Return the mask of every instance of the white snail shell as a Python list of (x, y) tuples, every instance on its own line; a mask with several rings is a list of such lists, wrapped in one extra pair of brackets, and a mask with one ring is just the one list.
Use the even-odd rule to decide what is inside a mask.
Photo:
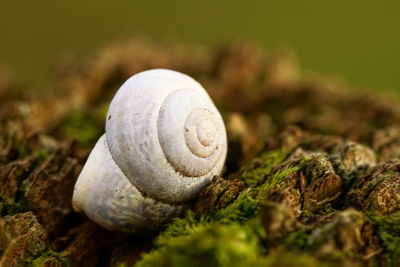
[(197, 82), (185, 74), (165, 69), (155, 69), (135, 74), (123, 84), (112, 101), (107, 115), (106, 132), (99, 140), (90, 155), (75, 185), (73, 197), (73, 206), (76, 211), (84, 213), (90, 218), (107, 229), (128, 232), (138, 232), (156, 229), (173, 217), (179, 215), (189, 201), (198, 195), (199, 191), (209, 183), (213, 177), (221, 173), (225, 161), (227, 150), (226, 130), (221, 116), (203, 87)]

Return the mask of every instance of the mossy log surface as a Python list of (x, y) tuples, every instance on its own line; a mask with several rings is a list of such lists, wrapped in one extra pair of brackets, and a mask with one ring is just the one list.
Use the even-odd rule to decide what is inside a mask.
[[(135, 38), (113, 43), (94, 51), (89, 55), (57, 65), (53, 80), (39, 97), (32, 91), (22, 91), (6, 70), (0, 70), (0, 266), (311, 266), (400, 266), (400, 102), (397, 97), (369, 90), (350, 88), (345, 82), (301, 72), (294, 56), (285, 50), (267, 54), (255, 44), (246, 42), (230, 43), (211, 49), (174, 43)], [(109, 232), (72, 210), (71, 199), (74, 183), (92, 147), (103, 132), (106, 113), (111, 98), (123, 81), (133, 74), (151, 68), (169, 68), (189, 74), (204, 85), (220, 110), (227, 126), (229, 145), (227, 162), (223, 177), (217, 177), (201, 193), (184, 216), (175, 219), (158, 232), (150, 235), (132, 236)]]

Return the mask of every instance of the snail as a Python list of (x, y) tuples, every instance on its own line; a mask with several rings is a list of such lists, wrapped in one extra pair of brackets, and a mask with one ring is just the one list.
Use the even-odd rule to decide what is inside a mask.
[(134, 233), (157, 230), (174, 217), (179, 216), (204, 187), (216, 176), (221, 174), (225, 162), (227, 150), (227, 140), (225, 127), (221, 116), (205, 90), (198, 82), (186, 75), (175, 71), (163, 69), (154, 69), (139, 73), (129, 78), (117, 92), (111, 103), (107, 114), (105, 134), (100, 138), (91, 152), (75, 184), (72, 202), (75, 211), (83, 213), (96, 223), (110, 230)]

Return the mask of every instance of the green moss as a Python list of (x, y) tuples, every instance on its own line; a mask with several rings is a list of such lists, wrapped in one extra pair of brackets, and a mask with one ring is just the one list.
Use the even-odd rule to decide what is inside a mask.
[(44, 161), (48, 158), (50, 154), (49, 153), (47, 150), (39, 150), (34, 153), (34, 157), (36, 158), (36, 165), (38, 165)]
[(230, 204), (224, 208), (211, 211), (208, 215), (196, 215), (193, 211), (189, 210), (184, 218), (177, 218), (170, 223), (162, 235), (177, 236), (186, 233), (188, 230), (201, 224), (207, 224), (214, 221), (218, 221), (225, 224), (236, 222), (242, 223), (255, 216), (259, 208), (260, 203), (266, 199), (269, 189), (278, 184), (289, 174), (298, 170), (301, 166), (301, 163), (297, 166), (284, 168), (271, 174), (272, 167), (269, 168), (269, 172), (265, 174), (265, 182), (262, 186), (256, 187), (250, 187), (241, 192), (237, 198)]
[(252, 197), (252, 192), (255, 192), (254, 188), (249, 188), (240, 193), (240, 194), (236, 200), (232, 203), (224, 208), (217, 210), (213, 211), (210, 215), (210, 219), (219, 221), (223, 223), (238, 222), (243, 222), (254, 216), (259, 207), (259, 203), (256, 199)]
[(226, 207), (215, 211), (211, 212), (210, 219), (219, 221), (223, 223), (236, 222), (245, 222), (250, 218), (254, 217), (259, 209), (260, 204), (267, 199), (269, 190), (273, 187), (279, 184), (288, 175), (296, 171), (301, 167), (301, 162), (298, 166), (288, 167), (272, 173), (270, 168), (270, 172), (265, 174), (265, 183), (258, 187), (252, 187), (248, 188), (241, 192), (237, 199), (232, 203)]
[(13, 149), (15, 152), (15, 159), (19, 159), (24, 158), (29, 155), (27, 147), (22, 144), (16, 142), (13, 148)]
[(306, 230), (302, 229), (301, 230), (295, 231), (288, 234), (285, 238), (284, 243), (287, 248), (291, 250), (303, 250), (307, 248), (308, 242), (309, 234)]
[(93, 117), (90, 116), (86, 113), (76, 111), (71, 113), (71, 114), (64, 118), (57, 128), (57, 132), (63, 136), (70, 137), (76, 139), (79, 143), (83, 145), (92, 144), (100, 137), (103, 132), (101, 128), (96, 122)]
[(303, 166), (304, 162), (299, 162), (298, 165), (294, 166), (289, 166), (271, 174), (267, 175), (267, 177), (265, 183), (258, 188), (258, 193), (257, 200), (260, 201), (264, 201), (267, 196), (270, 189), (282, 182), (284, 178), (292, 173), (297, 171)]
[(239, 195), (239, 196), (233, 203), (222, 209), (214, 211), (207, 215), (199, 215), (190, 210), (186, 212), (185, 217), (181, 218), (176, 218), (167, 226), (166, 230), (161, 233), (160, 238), (167, 238), (180, 236), (189, 234), (196, 231), (196, 229), (206, 226), (213, 222), (217, 221), (223, 224), (238, 223), (244, 222), (255, 215), (255, 213), (258, 208), (258, 202), (250, 196), (251, 189), (247, 189)]
[[(61, 266), (65, 267), (70, 266), (70, 265), (66, 259), (64, 258), (58, 253), (50, 249), (48, 249), (41, 253), (41, 255), (32, 259), (26, 261), (27, 265), (34, 267), (49, 266)], [(49, 261), (50, 262), (52, 263), (50, 265)]]
[(383, 231), (383, 232), (378, 233), (388, 253), (389, 259), (390, 259), (393, 266), (399, 266), (400, 264), (400, 237), (396, 236), (393, 235)]
[(246, 228), (238, 224), (234, 224), (226, 225), (215, 222), (213, 223), (199, 226), (191, 230), (190, 234), (168, 239), (158, 239), (157, 244), (161, 248), (150, 253), (144, 256), (137, 266), (249, 266), (249, 264), (255, 263), (261, 254), (262, 250), (259, 244), (259, 238)]
[(388, 215), (376, 215), (366, 214), (371, 220), (385, 248), (388, 253), (390, 259), (393, 266), (400, 265), (400, 211), (398, 211)]
[[(258, 167), (262, 170), (252, 172), (253, 178), (248, 171), (244, 179), (247, 179), (247, 184), (254, 184), (241, 192), (233, 202), (224, 208), (213, 210), (206, 215), (201, 215), (189, 210), (184, 217), (174, 219), (159, 236), (155, 243), (155, 250), (143, 256), (143, 260), (139, 262), (138, 266), (244, 266), (260, 264), (262, 266), (266, 263), (273, 263), (277, 260), (263, 256), (264, 251), (259, 244), (262, 240), (266, 240), (266, 234), (257, 215), (260, 208), (260, 204), (268, 198), (268, 191), (273, 187), (279, 184), (288, 175), (302, 167), (301, 161), (297, 166), (288, 166), (272, 171), (272, 167), (282, 162), (287, 155), (273, 151), (265, 162)], [(257, 183), (262, 185), (256, 187)], [(293, 243), (295, 241), (287, 241)]]
[(396, 211), (396, 212), (386, 215), (376, 215), (367, 213), (366, 215), (371, 219), (373, 223), (379, 230), (398, 235), (400, 238), (400, 211)]
[[(261, 245), (265, 237), (265, 233), (259, 219), (255, 218), (248, 221), (244, 224), (235, 223), (229, 224), (224, 224), (217, 222), (210, 223), (193, 228), (186, 234), (178, 237), (164, 238), (158, 239), (156, 243), (159, 248), (145, 255), (136, 265), (140, 267), (163, 266), (271, 266), (327, 266), (308, 255), (299, 255), (282, 250), (273, 251), (267, 255), (265, 250)], [(306, 232), (296, 232), (296, 240), (305, 240)]]
[(18, 213), (27, 211), (27, 210), (26, 206), (22, 203), (13, 203), (1, 202), (1, 198), (0, 201), (0, 212), (1, 216), (12, 215), (14, 215)]
[(174, 237), (182, 235), (188, 234), (194, 230), (192, 229), (194, 229), (200, 225), (204, 225), (208, 224), (210, 220), (208, 217), (202, 216), (195, 214), (192, 210), (188, 210), (183, 218), (176, 218), (170, 223), (166, 229), (161, 235), (161, 237)]
[(264, 265), (265, 262), (276, 262), (263, 257), (263, 248), (259, 245), (261, 241), (266, 239), (266, 234), (257, 215), (260, 205), (267, 197), (267, 190), (278, 184), (289, 174), (299, 169), (301, 165), (293, 167), (286, 167), (271, 174), (272, 167), (264, 175), (264, 185), (257, 187), (253, 186), (243, 190), (234, 202), (224, 208), (214, 210), (206, 215), (197, 214), (190, 210), (186, 213), (185, 217), (174, 219), (160, 235), (155, 242), (156, 249), (149, 253), (144, 255), (143, 260), (139, 262), (137, 266), (245, 266), (257, 264)]
[(305, 267), (303, 266), (312, 267), (316, 267), (333, 266), (325, 262), (322, 262), (310, 256), (305, 254), (301, 254), (301, 255), (288, 252), (283, 250), (278, 250), (280, 251), (276, 251), (261, 259), (257, 262), (257, 266), (273, 267), (277, 266), (294, 267)]
[(258, 185), (263, 183), (274, 166), (276, 166), (283, 162), (287, 158), (287, 153), (280, 150), (275, 150), (277, 151), (272, 151), (266, 152), (262, 154), (251, 162), (251, 163), (245, 166), (239, 171), (239, 175), (242, 180), (249, 186), (254, 185)]
[(168, 236), (178, 236), (186, 233), (191, 229), (196, 227), (199, 225), (204, 225), (214, 221), (217, 221), (224, 224), (235, 223), (241, 223), (245, 222), (256, 215), (260, 205), (268, 196), (268, 191), (274, 186), (280, 183), (289, 174), (296, 171), (301, 167), (301, 163), (297, 166), (291, 166), (275, 172), (266, 174), (265, 183), (258, 187), (250, 187), (241, 192), (237, 198), (230, 204), (224, 208), (211, 211), (208, 215), (199, 215), (190, 210), (187, 212), (185, 217), (175, 219), (170, 223), (162, 234)]

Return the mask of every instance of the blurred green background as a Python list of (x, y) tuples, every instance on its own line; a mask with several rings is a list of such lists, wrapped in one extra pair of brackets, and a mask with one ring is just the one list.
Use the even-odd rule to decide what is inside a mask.
[(18, 80), (30, 87), (40, 87), (50, 76), (50, 71), (55, 62), (66, 55), (77, 53), (81, 54), (117, 38), (138, 34), (159, 38), (164, 38), (206, 45), (214, 45), (232, 39), (249, 39), (258, 42), (265, 47), (266, 51), (281, 47), (290, 47), (298, 55), (303, 69), (316, 71), (325, 74), (340, 74), (354, 85), (372, 87), (380, 89), (400, 89), (400, 51), (400, 1), (344, 0), (325, 1), (317, 0), (289, 1), (285, 0), (243, 1), (222, 0), (196, 1), (171, 0), (167, 1), (139, 1), (129, 0), (112, 1), (90, 0), (80, 1), (74, 0), (64, 1), (42, 0), (40, 1), (2, 1), (0, 8), (0, 62), (11, 68)]

